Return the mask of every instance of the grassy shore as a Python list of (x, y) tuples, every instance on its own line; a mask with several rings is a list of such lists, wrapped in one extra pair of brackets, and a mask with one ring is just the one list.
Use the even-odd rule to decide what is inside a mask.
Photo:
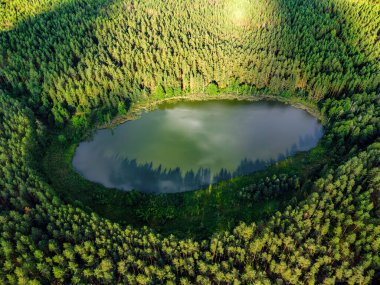
[[(130, 192), (106, 188), (99, 184), (88, 181), (79, 175), (72, 166), (72, 158), (79, 141), (66, 144), (60, 143), (57, 139), (53, 139), (47, 150), (43, 160), (43, 169), (50, 182), (63, 200), (89, 211), (97, 213), (101, 216), (125, 225), (129, 224), (136, 227), (148, 226), (164, 234), (174, 234), (180, 237), (204, 238), (214, 233), (233, 228), (240, 221), (250, 222), (254, 221), (259, 222), (264, 220), (275, 212), (283, 209), (288, 205), (306, 197), (305, 187), (301, 187), (301, 191), (288, 193), (271, 200), (254, 203), (240, 199), (237, 193), (243, 187), (268, 176), (283, 174), (298, 175), (303, 186), (307, 186), (309, 182), (330, 160), (321, 142), (317, 147), (308, 152), (302, 152), (277, 163), (264, 170), (216, 184), (204, 189), (183, 193), (152, 195), (134, 191)], [(128, 120), (136, 119), (143, 112), (155, 109), (161, 104), (183, 101), (204, 101), (211, 99), (204, 95), (195, 95), (184, 98), (177, 97), (151, 102), (140, 103), (133, 105), (127, 115), (115, 118), (111, 123), (99, 127), (113, 127)], [(251, 101), (266, 100), (274, 100), (283, 102), (305, 110), (324, 121), (315, 104), (304, 104), (301, 100), (284, 98), (272, 96), (248, 96), (221, 94), (211, 100), (247, 100)]]
[(195, 102), (208, 101), (231, 100), (254, 102), (259, 101), (273, 101), (280, 102), (291, 105), (295, 107), (306, 111), (313, 116), (319, 119), (323, 123), (325, 123), (325, 118), (320, 111), (316, 103), (297, 97), (289, 97), (291, 98), (271, 95), (244, 95), (225, 93), (227, 94), (222, 93), (217, 95), (211, 96), (207, 94), (197, 93), (199, 94), (189, 94), (185, 96), (179, 96), (160, 99), (151, 99), (142, 101), (132, 104), (126, 115), (117, 116), (108, 123), (98, 125), (95, 127), (99, 129), (106, 128), (112, 128), (127, 121), (134, 120), (140, 117), (142, 113), (152, 111), (160, 107), (160, 105), (169, 103), (172, 104), (182, 102)]

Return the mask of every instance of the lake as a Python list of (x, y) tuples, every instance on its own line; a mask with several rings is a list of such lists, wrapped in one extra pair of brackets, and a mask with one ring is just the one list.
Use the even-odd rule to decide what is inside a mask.
[(163, 104), (156, 110), (142, 114), (139, 119), (121, 124), (115, 128), (97, 130), (91, 139), (80, 143), (77, 148), (72, 161), (75, 170), (88, 180), (102, 184), (107, 187), (154, 193), (170, 193), (194, 190), (222, 180), (260, 170), (297, 152), (309, 150), (315, 146), (323, 134), (322, 124), (317, 119), (305, 111), (283, 103), (266, 101), (254, 102), (225, 100), (227, 101), (185, 102), (173, 104)]

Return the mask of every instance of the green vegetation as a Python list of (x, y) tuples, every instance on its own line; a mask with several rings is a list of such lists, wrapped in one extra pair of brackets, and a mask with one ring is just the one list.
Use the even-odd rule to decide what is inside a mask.
[[(32, 6), (39, 11), (33, 18), (30, 12), (18, 15), (17, 11), (25, 10), (25, 0), (5, 5), (5, 13), (15, 28), (3, 31), (0, 37), (3, 86), (14, 96), (20, 97), (38, 114), (58, 126), (75, 117), (84, 117), (87, 121), (91, 110), (97, 109), (99, 119), (107, 119), (106, 112), (114, 116), (120, 102), (124, 104), (151, 96), (159, 98), (179, 88), (185, 93), (212, 92), (223, 91), (250, 92), (263, 89), (274, 94), (301, 91), (310, 99), (321, 100), (328, 94), (334, 95), (375, 90), (379, 83), (379, 43), (376, 39), (379, 24), (378, 5), (362, 1), (357, 4), (347, 1), (303, 1), (299, 0), (266, 2), (259, 0), (251, 4), (247, 0), (233, 1), (173, 1), (163, 2), (155, 0), (126, 2), (121, 0), (112, 1), (104, 0), (39, 1)], [(242, 23), (233, 17), (246, 18)], [(239, 15), (242, 10), (247, 15)]]
[(180, 237), (207, 238), (217, 231), (222, 231), (230, 229), (242, 221), (258, 220), (267, 216), (288, 205), (294, 195), (293, 202), (306, 197), (306, 187), (301, 191), (290, 191), (300, 189), (299, 185), (294, 189), (284, 185), (281, 188), (283, 194), (273, 195), (272, 199), (263, 205), (262, 200), (257, 201), (253, 199), (241, 199), (240, 189), (257, 181), (278, 175), (279, 177), (301, 174), (303, 184), (308, 185), (307, 181), (329, 161), (324, 149), (321, 145), (307, 153), (300, 153), (265, 170), (248, 176), (238, 177), (226, 182), (222, 182), (206, 189), (193, 192), (170, 194), (151, 195), (138, 192), (128, 192), (107, 189), (101, 185), (90, 182), (83, 178), (73, 169), (71, 160), (77, 145), (73, 144), (63, 147), (58, 138), (49, 148), (44, 161), (44, 169), (53, 187), (63, 199), (76, 205), (99, 214), (121, 224), (131, 224), (138, 227), (146, 225), (168, 235), (172, 233)]
[[(380, 79), (379, 2), (340, 0), (211, 1), (40, 0), (33, 1), (14, 0), (0, 3), (0, 55), (0, 284), (231, 284), (331, 284), (336, 283), (363, 284), (376, 283), (380, 277)], [(265, 94), (316, 103), (326, 118), (325, 135), (319, 146), (310, 152), (296, 155), (262, 172), (225, 182), (211, 188), (180, 195), (146, 197), (142, 194), (107, 190), (82, 179), (69, 168), (71, 155), (76, 143), (96, 125), (110, 122), (116, 115), (125, 116), (131, 105), (179, 96), (188, 97), (197, 92), (213, 97), (232, 92), (235, 96)]]

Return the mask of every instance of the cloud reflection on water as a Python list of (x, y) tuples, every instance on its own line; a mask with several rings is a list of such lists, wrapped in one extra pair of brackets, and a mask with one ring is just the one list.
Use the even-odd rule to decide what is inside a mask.
[(264, 168), (275, 161), (283, 159), (296, 152), (307, 150), (315, 146), (324, 131), (316, 119), (302, 110), (284, 104), (263, 102), (249, 103), (220, 101), (222, 102), (181, 103), (172, 108), (158, 110), (145, 114), (138, 120), (129, 122), (119, 126), (113, 130), (98, 130), (92, 141), (80, 143), (73, 160), (73, 164), (76, 170), (89, 180), (101, 183), (106, 186), (128, 190), (135, 189), (146, 192), (174, 192), (190, 190), (238, 175), (246, 174)]

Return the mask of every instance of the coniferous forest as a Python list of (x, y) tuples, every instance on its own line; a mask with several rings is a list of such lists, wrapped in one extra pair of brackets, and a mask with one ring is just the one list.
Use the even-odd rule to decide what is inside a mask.
[[(380, 274), (380, 2), (376, 0), (36, 0), (2, 0), (0, 7), (0, 284), (379, 284)], [(196, 94), (212, 99), (228, 94), (238, 97), (266, 96), (307, 106), (319, 114), (324, 126), (324, 134), (317, 147), (308, 152), (297, 154), (256, 173), (223, 181), (211, 188), (183, 193), (154, 195), (109, 189), (85, 180), (70, 169), (70, 160), (76, 145), (95, 129), (131, 112), (133, 108), (171, 98), (188, 99)]]

